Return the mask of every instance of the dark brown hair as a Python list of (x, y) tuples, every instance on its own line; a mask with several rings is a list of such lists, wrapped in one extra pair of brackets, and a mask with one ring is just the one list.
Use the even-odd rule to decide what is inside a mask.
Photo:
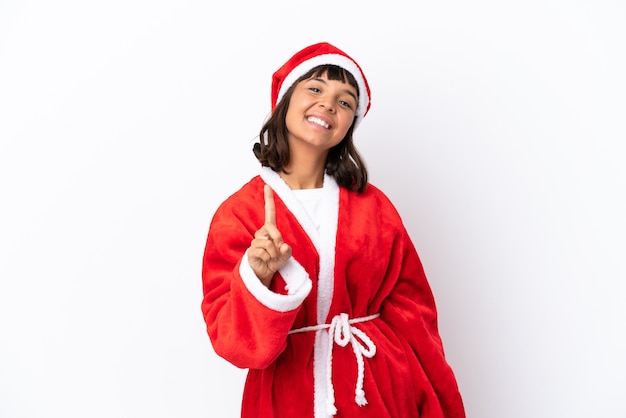
[[(295, 85), (303, 80), (324, 75), (331, 80), (336, 80), (351, 84), (359, 92), (357, 83), (352, 74), (339, 66), (331, 65), (323, 65), (314, 68), (298, 79), (287, 91), (282, 99), (276, 106), (272, 114), (260, 130), (259, 142), (254, 144), (253, 151), (256, 157), (262, 165), (272, 168), (275, 172), (286, 172), (285, 167), (289, 164), (290, 154), (288, 139), (288, 133), (285, 121), (290, 101)], [(366, 189), (368, 176), (365, 163), (353, 143), (354, 120), (341, 142), (330, 149), (327, 157), (325, 169), (327, 174), (333, 177), (338, 184), (352, 191), (361, 193)]]

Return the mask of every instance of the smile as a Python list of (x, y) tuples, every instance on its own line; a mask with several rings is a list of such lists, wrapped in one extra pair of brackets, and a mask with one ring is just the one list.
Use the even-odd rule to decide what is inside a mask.
[(329, 129), (330, 125), (322, 120), (316, 117), (309, 117), (308, 116), (307, 121), (314, 123), (327, 129)]

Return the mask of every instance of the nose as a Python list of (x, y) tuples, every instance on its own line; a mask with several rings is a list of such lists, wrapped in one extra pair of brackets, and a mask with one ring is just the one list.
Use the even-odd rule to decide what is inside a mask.
[(319, 106), (323, 108), (332, 113), (334, 113), (335, 109), (335, 108), (334, 104), (332, 100), (328, 98), (324, 98), (320, 100)]

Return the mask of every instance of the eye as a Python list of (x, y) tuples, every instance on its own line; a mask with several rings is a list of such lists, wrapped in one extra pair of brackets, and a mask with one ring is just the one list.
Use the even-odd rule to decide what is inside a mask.
[(322, 92), (320, 91), (322, 90), (317, 87), (309, 87), (309, 90), (316, 93)]
[(353, 109), (353, 107), (352, 103), (348, 102), (349, 101), (340, 100), (339, 103), (342, 106), (351, 109)]

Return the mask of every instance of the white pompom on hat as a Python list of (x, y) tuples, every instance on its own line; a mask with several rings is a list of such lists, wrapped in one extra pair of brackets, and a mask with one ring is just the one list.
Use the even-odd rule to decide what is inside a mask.
[(321, 65), (334, 65), (342, 68), (351, 73), (357, 82), (358, 87), (359, 102), (356, 111), (356, 116), (355, 127), (359, 124), (370, 108), (370, 92), (368, 83), (362, 70), (358, 64), (349, 56), (344, 52), (336, 47), (326, 42), (322, 42), (308, 46), (295, 54), (279, 69), (273, 74), (271, 96), (272, 111), (290, 87), (301, 77), (314, 68)]

